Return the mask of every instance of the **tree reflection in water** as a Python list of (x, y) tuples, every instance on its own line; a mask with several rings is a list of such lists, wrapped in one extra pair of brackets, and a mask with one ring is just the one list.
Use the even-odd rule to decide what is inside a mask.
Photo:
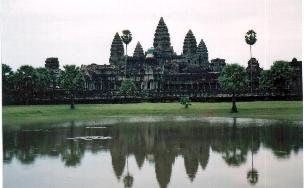
[(254, 170), (253, 163), (253, 133), (251, 136), (251, 168), (247, 173), (247, 179), (249, 183), (253, 185), (257, 183), (258, 181), (258, 172), (255, 168)]
[(130, 173), (129, 171), (128, 158), (128, 154), (127, 156), (127, 173), (123, 180), (124, 183), (124, 187), (127, 188), (131, 188), (133, 185), (134, 178), (133, 177)]
[[(112, 160), (112, 165), (114, 173), (118, 180), (122, 177), (127, 162), (127, 173), (123, 179), (125, 187), (132, 187), (134, 177), (129, 173), (128, 158), (129, 155), (134, 155), (136, 163), (139, 169), (143, 166), (146, 160), (154, 161), (156, 178), (161, 188), (167, 187), (170, 182), (173, 164), (177, 156), (183, 156), (184, 162), (185, 170), (191, 182), (194, 181), (200, 165), (203, 171), (208, 168), (208, 164), (210, 148), (215, 152), (220, 154), (227, 165), (236, 166), (240, 166), (246, 162), (247, 154), (251, 151), (252, 168), (247, 174), (248, 183), (255, 184), (258, 180), (258, 172), (253, 166), (253, 154), (259, 150), (261, 143), (265, 147), (271, 149), (274, 155), (278, 158), (288, 158), (293, 150), (295, 153), (302, 148), (302, 126), (290, 126), (283, 124), (277, 124), (265, 126), (243, 126), (234, 121), (233, 125), (224, 123), (217, 125), (204, 122), (195, 121), (193, 122), (169, 122), (137, 124), (119, 124), (102, 129), (89, 129), (72, 125), (69, 127), (49, 127), (38, 131), (33, 127), (26, 127), (36, 131), (4, 128), (3, 133), (3, 155), (5, 164), (9, 163), (14, 157), (23, 164), (28, 165), (34, 163), (36, 158), (40, 156), (46, 156), (56, 158), (60, 157), (66, 166), (79, 166), (86, 151), (91, 151), (95, 153), (102, 150), (110, 153)], [(103, 140), (78, 140), (78, 141), (66, 139), (81, 136), (109, 136), (113, 139)]]
[(126, 144), (127, 146), (126, 145), (127, 151), (127, 155), (126, 153), (127, 161), (126, 159), (127, 163), (127, 173), (124, 178), (123, 180), (124, 184), (124, 187), (127, 188), (131, 188), (133, 185), (134, 178), (133, 177), (130, 173), (129, 170), (129, 164), (128, 160), (129, 156), (128, 148), (129, 144), (128, 141), (129, 143), (129, 137), (128, 139), (129, 134), (127, 134), (124, 138), (124, 143), (128, 143)]

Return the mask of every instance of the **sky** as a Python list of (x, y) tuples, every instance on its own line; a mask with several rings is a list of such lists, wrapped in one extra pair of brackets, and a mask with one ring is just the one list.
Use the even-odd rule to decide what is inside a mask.
[(46, 57), (58, 57), (61, 66), (66, 64), (87, 65), (92, 63), (101, 64), (108, 64), (109, 60), (111, 43), (116, 32), (120, 32), (125, 29), (129, 29), (133, 35), (133, 39), (128, 48), (128, 54), (132, 55), (137, 42), (139, 40), (145, 51), (153, 45), (154, 33), (160, 17), (163, 17), (169, 30), (172, 46), (177, 54), (181, 54), (184, 39), (188, 29), (192, 30), (198, 43), (202, 38), (205, 42), (209, 52), (209, 60), (216, 58), (223, 58), (228, 63), (238, 63), (246, 67), (250, 57), (249, 48), (244, 39), (245, 34), (250, 28), (257, 32), (257, 42), (252, 49), (253, 55), (264, 69), (268, 69), (275, 60), (291, 60), (294, 56), (300, 61), (302, 57), (301, 0), (187, 0), (70, 0), (2, 0), (1, 4), (2, 22), (1, 51), (2, 63), (8, 64), (15, 70), (22, 65), (27, 64), (37, 67), (43, 67)]

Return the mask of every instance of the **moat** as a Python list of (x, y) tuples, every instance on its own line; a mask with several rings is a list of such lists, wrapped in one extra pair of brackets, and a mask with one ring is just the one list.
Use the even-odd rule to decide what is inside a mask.
[(303, 166), (302, 122), (294, 123), (275, 121), (258, 121), (247, 119), (219, 118), (213, 118), (205, 120), (159, 121), (141, 122), (126, 122), (114, 121), (106, 123), (87, 123), (81, 125), (71, 121), (61, 125), (44, 125), (4, 128), (4, 187), (66, 187), (195, 187), (251, 187), (291, 187), (295, 188), (302, 187), (303, 181), (302, 165)]

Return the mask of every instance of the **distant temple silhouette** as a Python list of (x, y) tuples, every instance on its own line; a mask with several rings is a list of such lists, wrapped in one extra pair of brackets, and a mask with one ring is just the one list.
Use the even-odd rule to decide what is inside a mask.
[[(153, 47), (144, 52), (144, 51), (139, 41), (136, 46), (132, 57), (124, 54), (124, 49), (122, 40), (118, 33), (116, 33), (111, 45), (109, 64), (100, 65), (94, 64), (86, 65), (82, 65), (81, 68), (85, 75), (85, 85), (86, 97), (92, 98), (97, 97), (101, 98), (105, 96), (110, 97), (117, 95), (120, 87), (123, 80), (128, 79), (133, 81), (142, 97), (158, 98), (188, 96), (193, 97), (214, 96), (223, 94), (218, 81), (219, 74), (226, 65), (225, 59), (217, 58), (209, 61), (208, 50), (206, 44), (202, 38), (198, 45), (195, 36), (191, 30), (188, 31), (183, 42), (183, 52), (178, 56), (171, 45), (169, 31), (162, 17), (161, 16), (154, 35)], [(293, 67), (292, 80), (283, 86), (287, 94), (302, 96), (302, 62), (294, 59), (289, 63)], [(258, 62), (255, 58), (251, 58), (248, 62), (248, 66), (246, 70), (250, 79), (248, 91), (251, 95), (259, 95), (259, 77), (262, 70)], [(46, 61), (46, 67), (56, 77), (59, 71), (58, 59), (49, 57)]]

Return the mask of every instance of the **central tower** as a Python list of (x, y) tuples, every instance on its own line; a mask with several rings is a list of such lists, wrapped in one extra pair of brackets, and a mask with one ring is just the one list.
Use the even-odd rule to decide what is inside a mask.
[(168, 29), (163, 19), (163, 17), (161, 17), (159, 21), (158, 25), (155, 32), (153, 45), (155, 49), (156, 57), (161, 58), (171, 58), (171, 57), (173, 54), (173, 48), (171, 45), (170, 39), (170, 35), (168, 31)]

